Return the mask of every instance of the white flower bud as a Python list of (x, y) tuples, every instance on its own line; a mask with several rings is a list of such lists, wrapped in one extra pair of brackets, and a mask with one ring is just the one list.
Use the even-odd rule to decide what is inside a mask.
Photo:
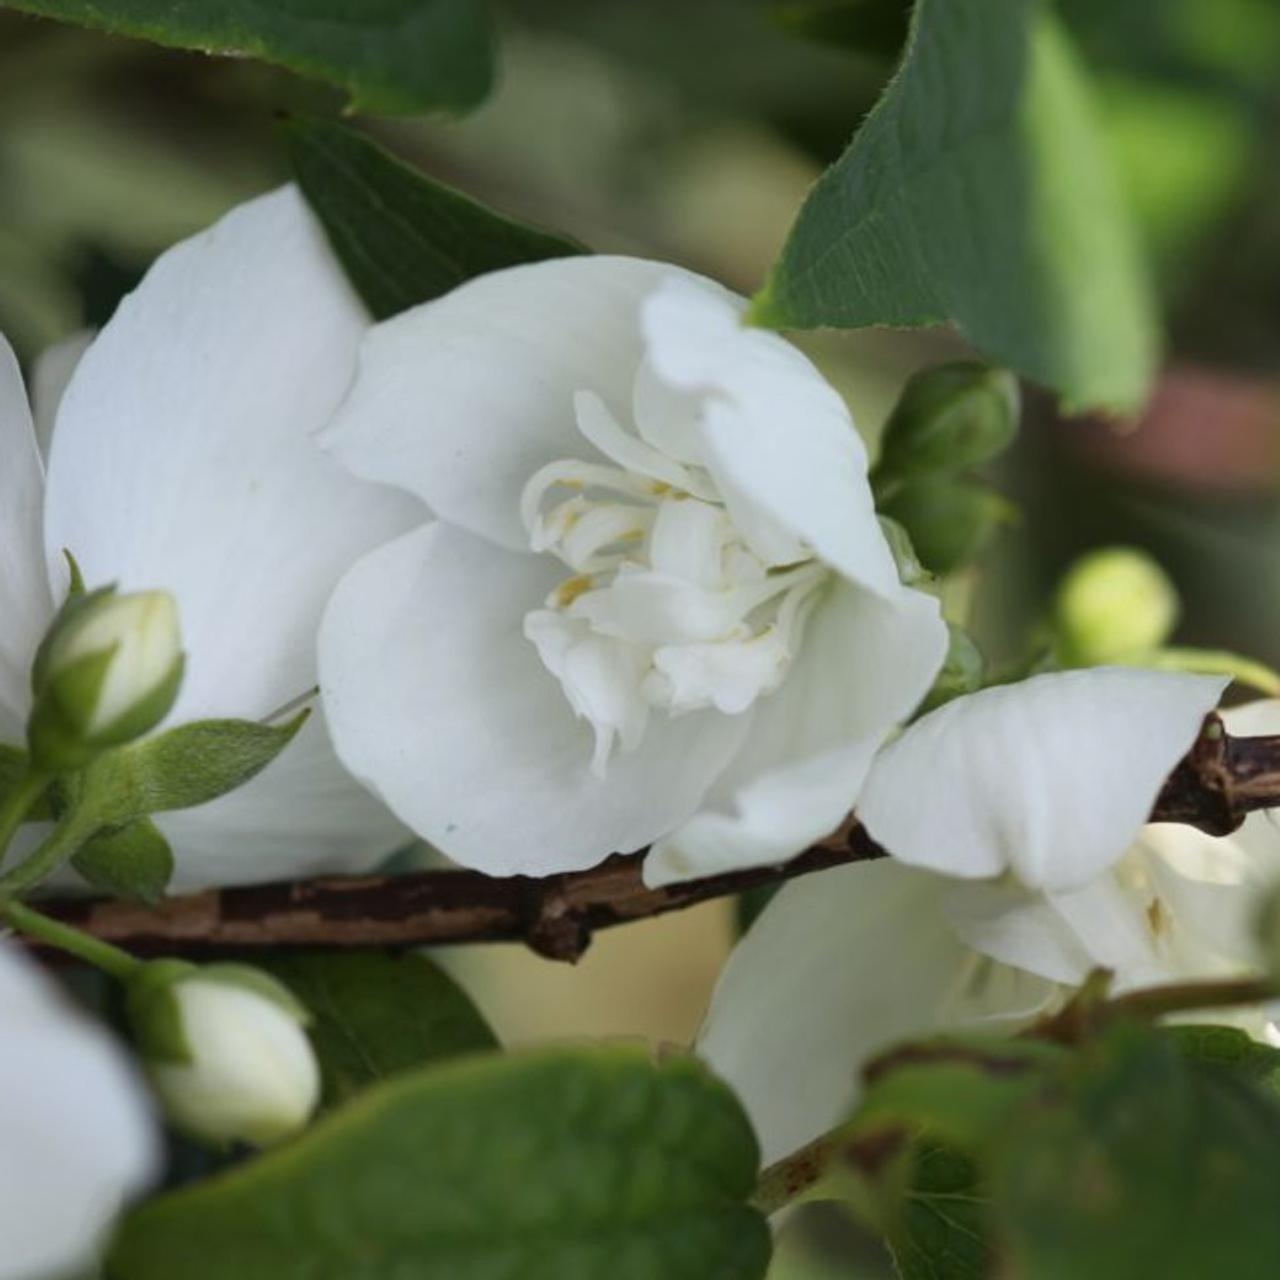
[(1180, 606), (1177, 592), (1160, 566), (1144, 552), (1126, 548), (1108, 548), (1091, 553), (1076, 562), (1062, 581), (1057, 594), (1054, 623), (1064, 663), (1075, 666), (1103, 665), (1127, 660), (1164, 645), (1176, 624)]
[(156, 591), (118, 595), (110, 588), (69, 600), (53, 624), (32, 671), (36, 697), (29, 733), (34, 754), (50, 767), (77, 767), (98, 750), (130, 741), (149, 731), (167, 714), (175, 699), (184, 666), (176, 605), (169, 593)]
[(130, 994), (130, 1012), (153, 1085), (173, 1125), (193, 1137), (219, 1146), (242, 1141), (262, 1148), (280, 1141), (302, 1129), (318, 1106), (321, 1074), (304, 1027), (308, 1016), (285, 988), (263, 972), (238, 965), (214, 965), (199, 969), (170, 961), (147, 967), (159, 976), (149, 983), (145, 975)]

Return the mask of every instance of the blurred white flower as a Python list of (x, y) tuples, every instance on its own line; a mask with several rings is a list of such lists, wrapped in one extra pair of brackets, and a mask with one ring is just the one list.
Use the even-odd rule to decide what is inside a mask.
[[(165, 253), (78, 360), (63, 393), (45, 369), (41, 400), (58, 405), (47, 459), (42, 459), (19, 373), (7, 346), (0, 357), (0, 741), (21, 744), (30, 703), (30, 662), (67, 582), (63, 549), (74, 554), (90, 586), (118, 583), (122, 590), (162, 589), (173, 595), (181, 615), (189, 665), (170, 720), (222, 717), (264, 718), (316, 685), (314, 638), (324, 603), (337, 578), (357, 557), (417, 522), (419, 508), (406, 497), (353, 480), (315, 448), (311, 435), (330, 417), (348, 385), (367, 318), (296, 190), (286, 189), (237, 208), (215, 226)], [(247, 786), (200, 808), (156, 818), (176, 854), (175, 889), (369, 866), (397, 844), (402, 830), (339, 766), (317, 713), (281, 757)]]
[[(733, 952), (717, 987), (698, 1044), (700, 1054), (743, 1096), (769, 1160), (786, 1155), (840, 1121), (856, 1102), (859, 1066), (897, 1040), (957, 1029), (1011, 1029), (1058, 1002), (1095, 967), (1111, 968), (1116, 990), (1249, 971), (1259, 961), (1250, 925), (1262, 888), (1280, 874), (1280, 835), (1265, 815), (1254, 815), (1236, 835), (1216, 840), (1184, 826), (1142, 825), (1165, 777), (1191, 743), (1224, 682), (1214, 679), (1101, 669), (1046, 676), (957, 700), (913, 725), (874, 766), (859, 808), (871, 831), (898, 857), (821, 872), (783, 887)], [(1280, 703), (1264, 703), (1224, 715), (1234, 732), (1280, 732)], [(1248, 1029), (1262, 1033), (1266, 1015), (1251, 1014)]]
[(53, 1280), (91, 1262), (110, 1225), (127, 1200), (142, 1191), (158, 1168), (158, 1144), (145, 1093), (122, 1053), (104, 1030), (72, 1010), (46, 978), (11, 946), (0, 946), (0, 1181), (0, 1280)]
[(653, 843), (645, 874), (650, 884), (785, 858), (832, 829), (852, 805), (875, 749), (926, 693), (948, 644), (935, 600), (901, 585), (866, 483), (866, 456), (842, 400), (798, 351), (776, 335), (743, 326), (741, 299), (674, 266), (621, 258), (583, 256), (497, 272), (372, 329), (351, 395), (322, 441), (356, 475), (410, 489), (439, 519), (365, 557), (343, 580), (327, 612), (319, 643), (322, 684), (340, 756), (410, 825), (456, 860), (495, 874), (560, 872)]

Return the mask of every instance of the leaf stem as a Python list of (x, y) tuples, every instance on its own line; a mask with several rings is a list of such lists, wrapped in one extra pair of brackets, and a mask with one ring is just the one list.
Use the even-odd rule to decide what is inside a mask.
[(14, 784), (0, 804), (0, 862), (17, 831), (31, 809), (41, 797), (50, 780), (47, 774), (37, 771), (29, 771)]
[(776, 1161), (761, 1172), (752, 1201), (753, 1206), (763, 1214), (769, 1216), (792, 1203), (815, 1196), (839, 1148), (841, 1129), (836, 1129), (813, 1140), (789, 1155)]
[(16, 900), (9, 900), (0, 905), (0, 913), (14, 928), (35, 939), (66, 952), (120, 980), (126, 979), (143, 963), (125, 951), (42, 914)]
[(24, 860), (0, 876), (0, 894), (7, 896), (19, 894), (36, 886), (76, 851), (92, 833), (92, 829), (84, 822), (82, 814), (74, 810), (62, 819)]

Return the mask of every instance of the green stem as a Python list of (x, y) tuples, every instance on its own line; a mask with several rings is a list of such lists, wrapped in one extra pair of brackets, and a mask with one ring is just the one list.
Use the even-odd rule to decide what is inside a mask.
[(31, 771), (18, 780), (0, 803), (0, 861), (17, 831), (31, 809), (43, 794), (50, 780), (48, 775), (37, 771)]
[(70, 954), (120, 980), (125, 980), (143, 963), (123, 950), (61, 922), (52, 919), (15, 900), (0, 903), (0, 913), (13, 927), (26, 935)]
[(74, 810), (60, 821), (28, 857), (0, 877), (0, 895), (17, 895), (37, 885), (77, 851), (93, 832)]

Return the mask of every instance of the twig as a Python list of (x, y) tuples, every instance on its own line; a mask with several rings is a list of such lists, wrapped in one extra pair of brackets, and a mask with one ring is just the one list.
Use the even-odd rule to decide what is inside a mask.
[[(536, 879), (524, 877), (495, 878), (468, 871), (439, 871), (355, 878), (329, 878), (222, 889), (168, 900), (156, 909), (123, 900), (64, 899), (41, 903), (45, 913), (78, 926), (103, 939), (141, 954), (222, 955), (268, 949), (320, 947), (389, 948), (491, 941), (520, 941), (550, 959), (574, 961), (584, 953), (595, 930), (666, 913), (840, 865), (886, 856), (852, 815), (837, 832), (783, 865), (733, 872), (656, 889), (645, 888), (641, 875), (642, 854), (615, 855), (593, 869)], [(1231, 738), (1211, 715), (1196, 743), (1171, 774), (1153, 807), (1152, 820), (1190, 824), (1214, 835), (1233, 831), (1251, 810), (1280, 805), (1280, 737)]]

